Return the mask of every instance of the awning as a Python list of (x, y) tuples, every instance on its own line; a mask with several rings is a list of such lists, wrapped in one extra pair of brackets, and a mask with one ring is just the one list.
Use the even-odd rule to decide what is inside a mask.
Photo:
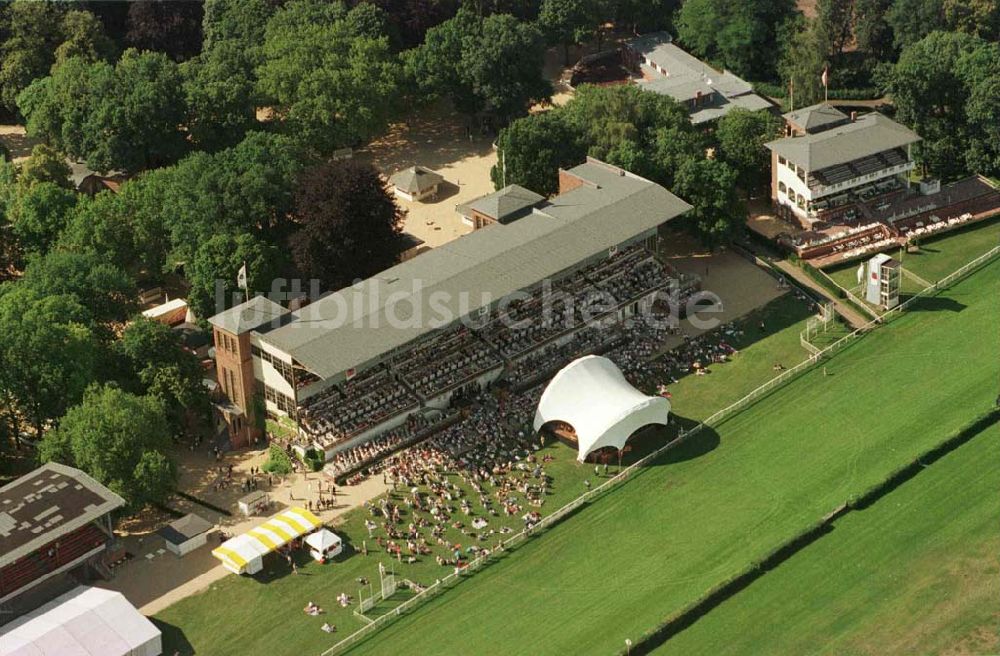
[(292, 541), (322, 526), (322, 521), (311, 512), (299, 507), (293, 507), (273, 517), (266, 522), (244, 534), (231, 538), (215, 549), (212, 554), (234, 571), (243, 571), (250, 562), (280, 548)]

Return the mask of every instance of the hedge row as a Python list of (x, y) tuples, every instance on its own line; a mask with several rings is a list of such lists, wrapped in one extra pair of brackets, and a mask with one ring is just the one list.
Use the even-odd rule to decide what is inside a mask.
[(978, 417), (949, 437), (924, 452), (908, 464), (896, 470), (857, 497), (840, 506), (821, 519), (771, 551), (758, 561), (752, 562), (739, 572), (710, 589), (701, 597), (670, 616), (659, 626), (641, 635), (630, 650), (621, 650), (619, 654), (647, 654), (696, 621), (716, 607), (817, 539), (832, 530), (834, 522), (848, 512), (867, 507), (909, 479), (926, 466), (955, 449), (1000, 420), (1000, 408), (994, 408)]
[[(861, 87), (859, 88), (838, 88), (830, 89), (828, 93), (828, 98), (838, 100), (874, 100), (883, 96), (878, 88), (874, 87)], [(773, 98), (784, 99), (788, 98), (788, 86), (769, 82), (756, 82), (752, 85), (756, 93)]]

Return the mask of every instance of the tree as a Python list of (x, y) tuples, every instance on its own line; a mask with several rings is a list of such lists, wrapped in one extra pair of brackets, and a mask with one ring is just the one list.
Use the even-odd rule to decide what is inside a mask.
[(14, 283), (8, 283), (0, 292), (0, 348), (0, 406), (8, 414), (8, 421), (17, 428), (22, 418), (30, 423), (40, 439), (47, 423), (61, 416), (69, 406), (79, 401), (85, 388), (96, 377), (95, 364), (99, 345), (88, 327), (89, 315), (75, 297), (70, 295), (39, 296), (33, 289)]
[(991, 108), (997, 105), (990, 98), (997, 88), (993, 81), (1000, 72), (1000, 56), (997, 45), (964, 33), (934, 32), (905, 49), (883, 83), (897, 108), (897, 118), (922, 136), (922, 140), (916, 147), (917, 158), (936, 174), (946, 179), (955, 179), (982, 165), (989, 166), (991, 144), (979, 143), (984, 139), (989, 139)]
[(449, 97), (457, 110), (468, 115), (473, 115), (482, 109), (483, 101), (475, 92), (460, 65), (467, 35), (479, 34), (481, 30), (481, 17), (464, 8), (452, 18), (428, 30), (423, 43), (418, 47), (404, 53), (404, 63), (408, 78), (414, 80), (425, 97)]
[(52, 460), (80, 468), (101, 483), (124, 498), (131, 509), (138, 510), (148, 503), (163, 502), (176, 483), (176, 468), (168, 456), (170, 437), (163, 406), (158, 399), (130, 394), (116, 387), (95, 385), (88, 389), (81, 403), (69, 409), (60, 421), (58, 427), (46, 434), (39, 447), (39, 457), (44, 462)]
[(892, 28), (894, 36), (894, 44), (899, 51), (918, 41), (931, 32), (944, 27), (944, 16), (942, 0), (894, 0), (886, 15), (886, 20)]
[(357, 278), (367, 278), (394, 264), (401, 250), (400, 234), (404, 213), (398, 206), (375, 167), (348, 160), (320, 164), (303, 172), (295, 189), (295, 217), (300, 229), (290, 238), (290, 249), (295, 265), (303, 276), (316, 279), (327, 289), (339, 289), (350, 284)]
[(467, 35), (463, 41), (463, 50), (460, 64), (465, 80), (488, 109), (500, 117), (503, 122), (526, 114), (531, 105), (549, 98), (552, 92), (551, 84), (541, 74), (544, 55), (544, 43), (540, 33), (534, 26), (522, 23), (510, 15), (493, 15), (483, 21), (481, 35)]
[(160, 399), (167, 411), (168, 419), (175, 432), (179, 432), (194, 424), (207, 425), (210, 415), (210, 404), (202, 379), (201, 369), (195, 356), (184, 350), (177, 333), (166, 325), (139, 316), (127, 326), (118, 345), (120, 352), (129, 364), (134, 377), (133, 384), (143, 393)]
[(549, 196), (558, 192), (558, 172), (560, 168), (567, 168), (580, 162), (586, 156), (586, 148), (581, 133), (566, 121), (558, 110), (553, 110), (515, 120), (501, 131), (497, 140), (498, 163), (491, 168), (491, 178), (496, 189), (512, 184), (517, 184), (543, 195)]
[(41, 297), (48, 296), (67, 295), (75, 297), (88, 315), (88, 325), (123, 324), (137, 308), (134, 281), (116, 264), (102, 259), (93, 254), (61, 251), (52, 251), (43, 256), (34, 258), (30, 260), (20, 284), (31, 289)]
[(278, 4), (269, 0), (204, 0), (204, 16), (202, 26), (204, 37), (202, 47), (204, 52), (212, 49), (222, 42), (233, 42), (245, 51), (254, 55), (264, 41), (266, 24), (273, 15)]
[(105, 35), (103, 25), (94, 15), (87, 11), (71, 10), (64, 15), (61, 22), (61, 34), (63, 41), (55, 51), (55, 63), (58, 64), (70, 58), (80, 58), (87, 62), (106, 61), (111, 59), (115, 55), (116, 48), (114, 42)]
[[(471, 3), (458, 0), (371, 0), (371, 2), (381, 8), (393, 27), (393, 32), (400, 36), (400, 46), (404, 48), (413, 48), (425, 42), (426, 35), (428, 31), (454, 17), (461, 7), (465, 7)], [(477, 13), (482, 16), (492, 12), (483, 10)]]
[(399, 94), (398, 65), (390, 50), (387, 37), (374, 39), (352, 33), (342, 5), (322, 3), (318, 0), (292, 0), (278, 11), (268, 23), (263, 50), (263, 62), (258, 69), (259, 92), (274, 104), (284, 131), (324, 155), (338, 148), (356, 145), (382, 132), (392, 114)]
[(16, 113), (18, 109), (16, 102), (17, 95), (36, 79), (46, 75), (53, 60), (53, 54), (61, 41), (60, 26), (63, 9), (58, 3), (18, 0), (5, 7), (4, 22), (5, 39), (0, 49), (2, 60), (0, 67), (0, 100), (7, 110)]
[(621, 0), (613, 4), (616, 10), (615, 22), (619, 25), (629, 25), (633, 34), (639, 34), (662, 30), (674, 32), (673, 19), (681, 3), (679, 0)]
[(997, 41), (1000, 37), (1000, 5), (994, 0), (944, 0), (943, 5), (944, 21), (949, 30), (962, 32), (976, 36), (988, 41)]
[(581, 43), (595, 28), (599, 19), (597, 14), (598, 6), (596, 0), (542, 0), (538, 21), (540, 29), (547, 35), (551, 43), (559, 43), (563, 45), (564, 53), (564, 64), (569, 66), (569, 45)]
[(686, 0), (681, 6), (677, 19), (677, 28), (680, 41), (698, 56), (718, 63), (742, 76), (767, 80), (775, 75), (775, 52), (779, 49), (780, 39), (785, 23), (796, 15), (795, 3), (789, 0)]
[(9, 210), (9, 215), (14, 233), (27, 253), (46, 253), (68, 223), (77, 199), (76, 194), (51, 182), (37, 182), (21, 189)]
[(248, 273), (248, 289), (251, 296), (256, 292), (269, 293), (273, 283), (283, 271), (284, 259), (280, 251), (273, 245), (251, 234), (234, 234), (222, 233), (209, 239), (200, 245), (193, 259), (185, 268), (185, 274), (191, 286), (188, 296), (189, 304), (198, 317), (209, 317), (238, 303), (236, 281), (238, 272), (245, 263)]
[(21, 187), (27, 187), (39, 182), (49, 182), (66, 189), (72, 189), (70, 177), (72, 171), (64, 156), (51, 147), (45, 144), (37, 144), (32, 149), (30, 157), (22, 163), (18, 180)]
[(781, 79), (791, 83), (795, 107), (804, 107), (820, 102), (824, 99), (824, 90), (821, 79), (826, 63), (824, 42), (817, 30), (817, 25), (815, 21), (802, 20), (797, 23), (795, 29), (791, 31), (780, 57), (779, 72)]
[(619, 166), (670, 187), (676, 167), (685, 159), (703, 157), (702, 137), (692, 125), (686, 111), (668, 96), (643, 91), (639, 87), (619, 85), (606, 87), (583, 85), (577, 91), (573, 100), (562, 108), (568, 119), (582, 134), (589, 155)]
[(724, 116), (719, 120), (715, 135), (718, 140), (720, 159), (728, 164), (737, 172), (741, 186), (749, 193), (767, 185), (770, 179), (770, 156), (764, 144), (780, 136), (783, 123), (777, 116), (766, 111), (753, 111), (737, 108)]
[(232, 146), (240, 142), (248, 131), (256, 125), (256, 96), (254, 88), (255, 81), (252, 60), (235, 41), (224, 41), (217, 44), (209, 51), (184, 63), (181, 67), (188, 114), (186, 121), (186, 126), (192, 140), (199, 149), (213, 151)]
[(89, 64), (78, 58), (71, 58), (55, 68), (51, 76), (35, 81), (18, 98), (19, 107), (27, 119), (28, 133), (45, 141), (74, 158), (85, 159), (90, 167), (99, 171), (118, 169), (133, 171), (174, 162), (187, 150), (184, 136), (180, 130), (185, 111), (182, 81), (176, 64), (161, 53), (127, 50), (114, 67), (102, 62)]
[(356, 5), (346, 14), (345, 19), (352, 33), (357, 35), (375, 39), (387, 37), (395, 49), (400, 42), (400, 36), (396, 28), (383, 8), (371, 2), (361, 2)]
[(678, 170), (675, 179), (674, 192), (694, 206), (686, 217), (693, 222), (695, 230), (706, 244), (717, 245), (729, 239), (743, 223), (746, 217), (746, 211), (736, 194), (737, 172), (725, 163), (717, 160), (702, 159), (685, 161)]
[(818, 34), (822, 36), (825, 45), (824, 52), (825, 56), (830, 57), (840, 55), (851, 41), (853, 32), (855, 0), (818, 0), (816, 7), (817, 12)]
[(168, 0), (137, 0), (129, 3), (125, 41), (128, 46), (141, 50), (150, 50), (163, 52), (175, 61), (183, 61), (197, 55), (201, 48), (202, 38), (203, 2), (176, 2)]
[(855, 0), (854, 7), (854, 37), (858, 49), (880, 60), (887, 60), (892, 54), (892, 29), (886, 21), (886, 15), (892, 4), (892, 0)]

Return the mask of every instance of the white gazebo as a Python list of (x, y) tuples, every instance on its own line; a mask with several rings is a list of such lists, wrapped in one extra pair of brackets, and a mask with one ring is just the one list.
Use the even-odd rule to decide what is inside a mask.
[(671, 403), (664, 397), (645, 395), (630, 384), (612, 361), (604, 357), (591, 355), (575, 360), (557, 373), (550, 382), (540, 398), (533, 425), (536, 432), (549, 422), (562, 422), (572, 427), (576, 435), (579, 461), (583, 461), (591, 452), (606, 447), (612, 447), (621, 450), (631, 435), (644, 426), (652, 424), (667, 425)]
[(312, 556), (316, 561), (323, 562), (339, 555), (343, 549), (342, 539), (334, 533), (325, 528), (321, 528), (305, 538), (305, 542), (310, 548), (310, 552)]

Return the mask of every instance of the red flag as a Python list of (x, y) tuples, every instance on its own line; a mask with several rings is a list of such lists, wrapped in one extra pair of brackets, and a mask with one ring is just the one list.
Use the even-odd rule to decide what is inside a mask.
[(825, 67), (821, 77), (821, 80), (824, 87), (828, 87), (828, 67)]

